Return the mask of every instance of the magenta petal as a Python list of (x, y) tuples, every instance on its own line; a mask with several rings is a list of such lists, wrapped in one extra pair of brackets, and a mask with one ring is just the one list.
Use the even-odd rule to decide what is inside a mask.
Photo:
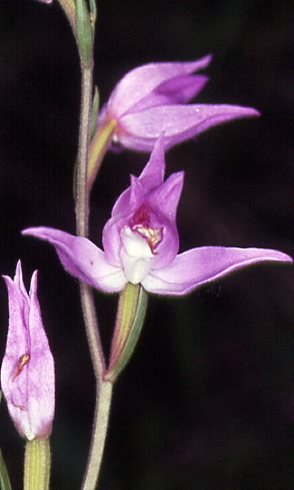
[(198, 94), (204, 87), (208, 81), (208, 77), (201, 75), (186, 75), (182, 76), (178, 76), (165, 81), (143, 98), (141, 99), (128, 110), (128, 114), (132, 114), (146, 110), (152, 107), (175, 104), (184, 104), (188, 102)]
[[(142, 203), (142, 201), (144, 197), (144, 189), (141, 183), (139, 178), (134, 176), (131, 176), (131, 180), (130, 191), (128, 209), (124, 209), (124, 214), (128, 214), (131, 212), (136, 210)], [(114, 217), (114, 210), (112, 214)]]
[(195, 136), (211, 127), (230, 120), (246, 117), (252, 117), (260, 114), (254, 109), (231, 105), (219, 105), (193, 104), (191, 105), (169, 105), (152, 108), (142, 112), (133, 114), (126, 114), (120, 121), (117, 132), (117, 137), (121, 144), (130, 149), (145, 151), (151, 151), (159, 135), (164, 132), (165, 149), (170, 147), (185, 140)]
[(43, 227), (27, 228), (22, 233), (25, 235), (31, 235), (49, 242), (54, 246), (63, 265), (69, 273), (85, 282), (94, 288), (108, 292), (117, 292), (123, 289), (127, 281), (121, 268), (110, 264), (107, 261), (104, 252), (97, 247), (90, 241), (87, 238), (74, 236), (62, 231), (51, 228)]
[(282, 262), (289, 263), (293, 262), (292, 258), (281, 252), (274, 250), (250, 248), (203, 247), (199, 247), (185, 252), (177, 256), (173, 263), (164, 269), (152, 270), (142, 284), (148, 292), (157, 294), (174, 295), (184, 295), (203, 284), (208, 283), (247, 266), (263, 262)]
[(134, 202), (134, 198), (132, 198), (132, 191), (134, 194), (134, 189), (131, 188), (135, 186), (135, 182), (139, 181), (142, 191), (142, 195), (146, 194), (158, 186), (163, 183), (165, 169), (164, 146), (164, 135), (160, 135), (157, 141), (156, 141), (148, 162), (138, 178), (133, 177), (131, 180), (131, 186), (124, 191), (119, 197), (114, 205), (112, 212), (112, 216), (116, 216), (120, 214), (129, 214), (132, 201)]
[(121, 237), (121, 233), (124, 226), (128, 226), (132, 216), (144, 202), (145, 196), (144, 189), (138, 177), (131, 176), (131, 186), (125, 191), (122, 194), (118, 199), (114, 206), (111, 217), (104, 226), (102, 240), (106, 258), (108, 262), (115, 266), (121, 267), (121, 252), (122, 246)]
[[(31, 395), (29, 397), (29, 405), (30, 422), (32, 427), (32, 431), (40, 437), (46, 437), (50, 432), (54, 414), (55, 398), (55, 388), (54, 363), (52, 355), (50, 351), (47, 338), (43, 328), (40, 328), (41, 322), (41, 313), (37, 295), (37, 273), (35, 272), (32, 277), (30, 291), (30, 303), (29, 324), (31, 343), (30, 355), (31, 355), (28, 368), (29, 373), (28, 378), (28, 390)], [(42, 419), (40, 416), (42, 412)]]
[(182, 191), (184, 180), (184, 171), (171, 174), (167, 180), (148, 195), (148, 201), (152, 209), (161, 216), (167, 218), (171, 223), (175, 224), (176, 214), (177, 208)]
[[(9, 325), (6, 349), (1, 369), (1, 384), (8, 406), (9, 412), (20, 434), (30, 440), (37, 438), (47, 437), (50, 433), (54, 414), (55, 398), (55, 386), (54, 363), (42, 322), (40, 308), (37, 296), (37, 272), (32, 275), (30, 292), (28, 296), (23, 283), (20, 261), (16, 269), (14, 280), (7, 276), (3, 276), (7, 286), (9, 298)], [(23, 363), (24, 356), (28, 357)]]
[(117, 85), (112, 93), (107, 106), (107, 111), (111, 117), (119, 118), (133, 107), (137, 103), (147, 96), (157, 87), (165, 81), (175, 77), (187, 75), (206, 67), (211, 62), (211, 56), (209, 55), (194, 62), (174, 62), (152, 63), (135, 68), (125, 75)]
[[(186, 75), (173, 78), (164, 82), (155, 89), (152, 93), (153, 102), (153, 106), (159, 105), (172, 104), (184, 104), (188, 102), (196, 96), (204, 87), (208, 81), (208, 77), (204, 75)], [(158, 103), (156, 103), (155, 94), (159, 96)], [(137, 105), (132, 109), (132, 112), (135, 112)], [(145, 107), (140, 107), (141, 111)]]
[(164, 142), (165, 138), (164, 133), (160, 133), (158, 138), (156, 141), (151, 154), (148, 162), (141, 173), (139, 179), (142, 184), (144, 188), (145, 193), (149, 192), (156, 187), (163, 183), (166, 164), (165, 163), (164, 146)]
[(140, 205), (142, 200), (142, 196), (144, 195), (144, 190), (138, 178), (131, 175), (131, 185), (124, 191), (122, 193), (118, 198), (114, 205), (112, 210), (111, 217), (116, 219), (122, 216), (130, 214), (130, 208), (132, 208)]

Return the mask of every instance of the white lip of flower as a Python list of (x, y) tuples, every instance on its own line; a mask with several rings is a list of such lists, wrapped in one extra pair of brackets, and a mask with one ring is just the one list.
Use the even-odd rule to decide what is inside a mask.
[(156, 253), (154, 249), (159, 244), (162, 239), (162, 230), (145, 227), (142, 225), (135, 225), (132, 229), (125, 225), (121, 232), (122, 245), (121, 258), (124, 270), (127, 280), (133, 284), (143, 283), (142, 282), (148, 274), (151, 268), (153, 258)]

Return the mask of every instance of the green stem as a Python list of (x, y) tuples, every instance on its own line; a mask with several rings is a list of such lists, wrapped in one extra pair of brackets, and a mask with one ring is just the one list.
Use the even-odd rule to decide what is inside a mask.
[(89, 199), (87, 189), (87, 176), (88, 160), (90, 136), (91, 107), (92, 101), (92, 82), (93, 68), (82, 67), (82, 82), (81, 105), (80, 119), (79, 140), (78, 160), (77, 177), (77, 188), (76, 211), (76, 220), (77, 236), (88, 236), (89, 211)]
[[(92, 98), (92, 69), (82, 68), (82, 82), (81, 111), (79, 141), (78, 163), (77, 174), (77, 189), (76, 212), (76, 230), (78, 236), (88, 236), (89, 214), (89, 193), (87, 189), (87, 175), (90, 135), (91, 108)], [(97, 380), (102, 379), (105, 369), (105, 364), (96, 315), (92, 288), (80, 281), (81, 299), (85, 323), (87, 337), (88, 341), (95, 374)]]
[(105, 363), (101, 340), (100, 337), (95, 307), (92, 289), (86, 284), (80, 281), (80, 293), (85, 325), (86, 330), (86, 334), (90, 352), (92, 362), (95, 376), (97, 383), (98, 383), (100, 379), (103, 379), (105, 372)]
[[(82, 76), (81, 91), (81, 105), (79, 135), (79, 144), (77, 174), (76, 201), (76, 232), (78, 236), (88, 237), (89, 219), (89, 198), (90, 192), (87, 185), (88, 179), (88, 168), (91, 126), (92, 98), (93, 84), (93, 67), (83, 66), (81, 62), (81, 72)], [(99, 333), (92, 289), (84, 283), (80, 282), (81, 299), (88, 341), (95, 374), (97, 380), (103, 379), (105, 368), (105, 362)]]
[(92, 435), (91, 447), (86, 471), (82, 487), (82, 490), (94, 490), (96, 487), (102, 460), (107, 432), (112, 395), (112, 383), (107, 381), (103, 382), (97, 384), (95, 413), (94, 420), (95, 420)]
[[(94, 301), (93, 292), (90, 287), (81, 281), (80, 286), (81, 300), (85, 324), (87, 338), (96, 380), (96, 405), (92, 433), (92, 439), (82, 490), (95, 490), (100, 469), (107, 430), (109, 413), (111, 401), (112, 383), (102, 381), (105, 373), (105, 362), (99, 333)], [(76, 223), (76, 231), (78, 236), (87, 236), (89, 224), (89, 192), (87, 188), (88, 165), (90, 134), (92, 95), (92, 68), (82, 66), (82, 85), (78, 159), (77, 176)]]
[(51, 459), (49, 438), (42, 439), (35, 439), (26, 442), (24, 468), (24, 490), (48, 490), (49, 488), (50, 473)]

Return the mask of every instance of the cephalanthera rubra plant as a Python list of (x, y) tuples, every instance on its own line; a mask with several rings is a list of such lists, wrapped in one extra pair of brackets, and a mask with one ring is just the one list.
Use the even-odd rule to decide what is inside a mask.
[[(35, 226), (32, 216), (32, 226), (21, 231), (23, 235), (36, 237), (53, 245), (65, 270), (80, 282), (80, 295), (87, 338), (96, 381), (96, 404), (88, 462), (81, 486), (82, 490), (96, 489), (102, 460), (112, 398), (113, 385), (129, 361), (138, 341), (144, 321), (149, 295), (182, 296), (216, 280), (223, 280), (231, 273), (242, 274), (243, 268), (269, 262), (273, 266), (292, 264), (292, 258), (284, 252), (266, 248), (248, 248), (204, 245), (180, 252), (180, 240), (177, 224), (177, 210), (181, 196), (185, 191), (185, 161), (181, 162), (179, 170), (166, 176), (165, 154), (170, 148), (196, 136), (213, 127), (232, 120), (260, 116), (255, 108), (229, 104), (195, 103), (193, 99), (199, 94), (209, 80), (202, 72), (211, 64), (212, 56), (208, 55), (194, 61), (155, 62), (136, 67), (124, 75), (111, 92), (108, 100), (99, 109), (97, 92), (93, 86), (93, 54), (97, 12), (95, 0), (58, 0), (68, 19), (77, 44), (81, 71), (81, 106), (77, 160), (74, 173), (76, 232), (45, 226)], [(9, 315), (7, 343), (1, 369), (1, 386), (9, 413), (18, 432), (25, 439), (24, 490), (48, 490), (50, 482), (50, 451), (49, 440), (52, 428), (55, 406), (62, 400), (55, 400), (55, 382), (54, 363), (44, 328), (37, 293), (37, 272), (33, 272), (29, 293), (24, 285), (21, 264), (19, 260), (14, 278), (3, 276), (8, 291)], [(130, 176), (130, 185), (119, 195), (103, 228), (101, 249), (89, 238), (89, 222), (91, 190), (106, 153), (117, 149), (146, 152), (146, 166)], [(105, 353), (102, 345), (93, 294), (94, 290), (119, 294), (116, 320), (113, 327), (110, 353)], [(0, 452), (0, 480), (3, 490), (11, 490), (8, 473)], [(93, 216), (100, 211), (92, 206)], [(40, 0), (49, 5), (53, 0)], [(191, 214), (191, 228), (195, 225)]]

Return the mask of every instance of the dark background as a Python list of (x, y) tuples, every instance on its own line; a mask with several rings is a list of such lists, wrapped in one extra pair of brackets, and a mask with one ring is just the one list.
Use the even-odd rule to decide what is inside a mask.
[[(240, 272), (180, 299), (151, 297), (145, 326), (133, 359), (115, 386), (110, 425), (99, 489), (111, 490), (293, 490), (293, 405), (292, 384), (293, 360), (293, 271), (289, 266), (261, 265)], [(263, 112), (259, 119), (239, 121), (216, 128), (171, 150), (167, 155), (167, 174), (184, 169), (187, 176), (178, 212), (178, 223), (182, 250), (201, 245), (254, 246), (280, 249), (293, 256), (293, 150), (290, 125), (293, 99), (293, 78), (291, 74), (292, 2), (252, 0), (112, 1), (100, 1), (96, 43), (95, 82), (99, 85), (101, 100), (105, 102), (116, 82), (131, 68), (150, 61), (195, 59), (213, 52), (213, 62), (206, 72), (212, 79), (196, 101), (248, 105)], [(56, 362), (56, 415), (52, 437), (52, 489), (74, 490), (79, 488), (86, 462), (94, 405), (94, 380), (83, 330), (77, 282), (64, 272), (51, 246), (33, 239), (21, 237), (20, 230), (33, 225), (53, 226), (74, 233), (72, 185), (73, 164), (76, 156), (79, 113), (80, 79), (77, 52), (69, 27), (56, 0), (49, 7), (30, 0), (0, 0), (0, 274), (13, 275), (18, 258), (22, 259), (27, 286), (33, 269), (39, 269), (39, 296), (45, 325)], [(107, 156), (93, 193), (90, 237), (100, 246), (102, 228), (119, 193), (128, 185), (130, 173), (139, 174), (149, 155), (126, 152)], [(0, 415), (0, 445), (10, 471), (14, 490), (21, 489), (23, 442), (15, 432), (2, 400)], [(105, 349), (109, 346), (117, 297), (97, 294), (97, 305)], [(0, 284), (0, 352), (3, 356), (7, 329), (7, 294), (3, 280)]]

